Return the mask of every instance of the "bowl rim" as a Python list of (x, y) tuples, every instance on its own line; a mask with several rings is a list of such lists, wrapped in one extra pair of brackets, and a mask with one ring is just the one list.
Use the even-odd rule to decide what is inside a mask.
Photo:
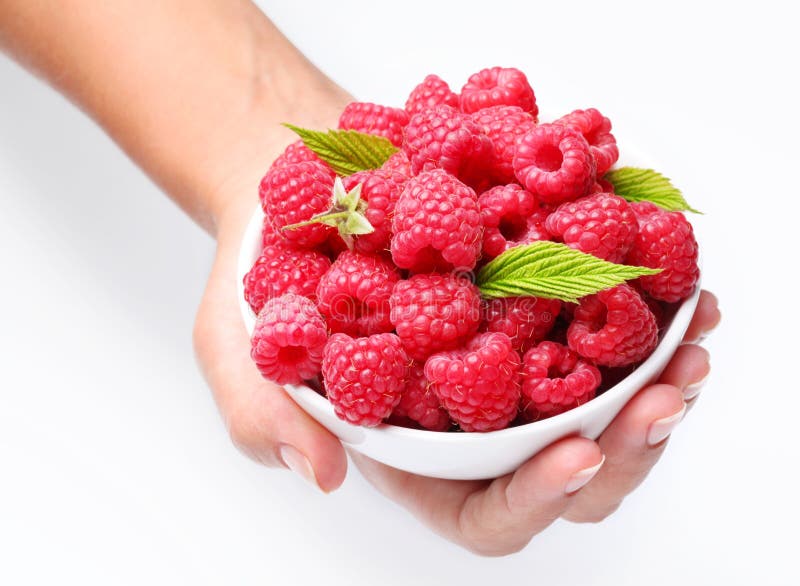
[[(602, 410), (605, 405), (614, 401), (617, 395), (635, 385), (638, 389), (644, 386), (659, 373), (659, 364), (665, 363), (681, 343), (682, 338), (690, 323), (701, 292), (700, 277), (692, 294), (681, 302), (653, 352), (628, 375), (597, 397), (563, 413), (541, 420), (489, 432), (450, 432), (408, 428), (386, 423), (367, 429), (337, 418), (342, 422), (362, 431), (378, 432), (382, 435), (414, 439), (436, 440), (448, 443), (483, 442), (490, 438), (509, 438), (530, 433), (533, 426), (538, 431), (577, 424), (592, 410)], [(257, 245), (261, 240), (261, 229), (265, 215), (259, 204), (255, 210), (245, 230), (240, 247), (237, 265), (237, 301), (249, 336), (252, 332), (256, 317), (249, 304), (245, 301), (243, 279), (252, 266)], [(307, 385), (281, 385), (292, 388), (293, 394), (300, 394), (304, 400), (336, 417), (333, 407), (326, 398)]]

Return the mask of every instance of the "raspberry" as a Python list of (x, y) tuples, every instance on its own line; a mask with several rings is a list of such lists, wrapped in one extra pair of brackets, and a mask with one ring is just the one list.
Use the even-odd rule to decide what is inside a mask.
[(590, 150), (596, 163), (596, 176), (602, 176), (618, 160), (619, 154), (616, 140), (610, 132), (611, 128), (610, 120), (593, 107), (586, 110), (576, 110), (560, 118), (553, 123), (572, 127), (582, 134), (590, 146)]
[(477, 199), (474, 191), (443, 170), (437, 169), (421, 173), (408, 181), (395, 207), (392, 225), (391, 253), (396, 266), (417, 272), (442, 271), (474, 268), (480, 253), (483, 230)]
[(361, 254), (356, 252), (344, 251), (335, 260), (328, 271), (322, 276), (316, 289), (317, 305), (332, 332), (342, 332), (357, 336), (388, 332), (393, 329), (390, 319), (389, 298), (395, 283), (401, 278), (395, 267), (387, 260), (378, 256)]
[(277, 244), (265, 247), (251, 269), (244, 277), (244, 297), (257, 315), (267, 300), (288, 293), (294, 293), (314, 300), (316, 289), (320, 279), (331, 266), (330, 260), (321, 253), (311, 250), (298, 249), (290, 246)]
[(412, 116), (406, 129), (406, 138), (403, 147), (411, 163), (412, 170), (414, 174), (433, 169), (441, 168), (473, 187), (481, 187), (487, 182), (486, 176), (494, 161), (494, 151), (491, 141), (478, 124), (473, 121), (471, 117), (448, 106), (439, 106), (434, 109), (425, 110)]
[(615, 193), (614, 185), (609, 181), (599, 176), (599, 173), (596, 179), (595, 185), (590, 192), (596, 192)]
[(574, 318), (567, 331), (567, 338), (570, 349), (599, 365), (617, 367), (635, 363), (645, 358), (656, 346), (658, 339), (658, 329), (655, 318), (645, 302), (634, 289), (624, 283), (615, 287), (581, 299), (579, 306), (574, 310)]
[(566, 202), (547, 218), (545, 225), (548, 232), (572, 248), (618, 264), (624, 260), (636, 237), (638, 230), (636, 216), (627, 201), (613, 194), (599, 193), (571, 202)]
[(398, 175), (404, 178), (402, 182), (407, 181), (412, 175), (411, 165), (407, 155), (402, 149), (389, 157), (384, 163), (381, 168), (381, 170), (392, 174), (392, 178), (397, 181), (399, 180)]
[(283, 246), (288, 245), (288, 242), (284, 236), (280, 232), (276, 230), (267, 216), (265, 216), (263, 220), (262, 229), (262, 249), (268, 246), (277, 245)]
[(430, 357), (425, 363), (425, 374), (432, 388), (451, 417), (465, 431), (486, 432), (505, 428), (517, 416), (520, 400), (520, 357), (512, 347), (510, 339), (503, 333), (483, 333), (475, 336), (461, 349), (441, 352)]
[(390, 140), (394, 145), (399, 147), (403, 141), (403, 129), (408, 124), (409, 116), (405, 110), (370, 103), (352, 102), (346, 106), (339, 119), (339, 129), (348, 129), (370, 134), (382, 136)]
[(272, 164), (270, 169), (275, 169), (285, 167), (291, 164), (311, 161), (320, 163), (327, 166), (313, 151), (306, 146), (301, 139), (288, 145), (284, 151)]
[(664, 209), (649, 201), (631, 202), (631, 208), (637, 216), (637, 220), (640, 220), (652, 214), (657, 213), (664, 212)]
[(286, 239), (299, 246), (310, 248), (327, 240), (336, 231), (333, 227), (322, 224), (313, 224), (293, 229), (281, 230), (285, 226), (309, 220), (313, 215), (326, 211), (330, 205), (334, 177), (332, 172), (321, 163), (310, 161), (291, 164), (270, 170), (261, 181), (259, 193), (263, 209), (275, 229), (281, 232)]
[(493, 143), (495, 155), (492, 171), (493, 179), (497, 182), (503, 184), (511, 183), (516, 180), (513, 167), (513, 160), (518, 140), (536, 125), (535, 117), (516, 106), (494, 106), (479, 110), (472, 115), (472, 119), (481, 127)]
[(423, 82), (417, 85), (408, 97), (405, 106), (406, 111), (411, 115), (433, 108), (440, 105), (446, 105), (457, 109), (459, 104), (459, 99), (458, 95), (452, 92), (448, 84), (436, 75), (431, 74), (426, 77)]
[(311, 300), (290, 292), (281, 296), (268, 300), (257, 317), (251, 340), (251, 356), (263, 377), (280, 384), (297, 384), (303, 380), (315, 377), (320, 371), (327, 334), (326, 324)]
[(348, 191), (354, 188), (358, 183), (362, 183), (361, 198), (368, 203), (364, 214), (367, 219), (374, 229), (374, 232), (357, 236), (354, 245), (359, 252), (370, 253), (388, 249), (391, 236), (391, 219), (397, 201), (404, 187), (404, 182), (398, 177), (396, 181), (393, 173), (381, 170), (364, 171), (353, 174), (343, 180), (344, 186)]
[(698, 255), (699, 250), (691, 225), (681, 212), (668, 212), (648, 202), (647, 205), (633, 204), (639, 224), (638, 233), (627, 259), (628, 264), (664, 269), (659, 274), (640, 277), (638, 281), (643, 290), (656, 299), (668, 302), (676, 302), (689, 296), (692, 292), (699, 278)]
[(448, 274), (419, 274), (396, 283), (390, 298), (391, 320), (410, 357), (416, 360), (424, 360), (434, 352), (455, 348), (477, 331), (480, 320), (480, 298), (478, 288), (467, 280)]
[(460, 100), (460, 109), (466, 113), (472, 113), (484, 108), (500, 105), (517, 106), (529, 113), (535, 118), (538, 114), (538, 110), (534, 93), (524, 73), (514, 68), (493, 67), (479, 71), (471, 76), (461, 91)]
[(654, 298), (642, 290), (640, 285), (636, 282), (633, 282), (632, 285), (637, 291), (655, 317), (659, 330), (667, 325), (668, 312), (669, 308), (665, 303)]
[(526, 420), (534, 421), (562, 413), (580, 405), (594, 398), (601, 381), (601, 375), (597, 367), (582, 359), (574, 352), (560, 344), (546, 341), (531, 349), (525, 354), (522, 363), (522, 411)]
[(547, 212), (539, 208), (535, 196), (517, 184), (511, 184), (495, 187), (481, 194), (478, 199), (484, 232), (483, 241), (483, 257), (493, 258), (512, 247), (541, 240), (549, 240), (549, 235), (544, 228)]
[(377, 426), (389, 415), (400, 400), (408, 375), (409, 360), (397, 336), (390, 333), (375, 334), (368, 337), (354, 338), (342, 333), (332, 334), (324, 350), (322, 369), (327, 395), (338, 417), (353, 424), (371, 427)]
[(557, 300), (532, 297), (511, 297), (491, 299), (483, 302), (483, 321), (481, 325), (481, 331), (502, 332), (510, 338), (514, 349), (523, 352), (546, 337), (554, 325), (561, 309), (561, 302)]
[(402, 394), (400, 401), (391, 415), (410, 419), (426, 429), (434, 431), (446, 431), (450, 425), (450, 420), (448, 414), (442, 407), (438, 397), (431, 389), (424, 374), (424, 367), (414, 362), (409, 371), (408, 381)]
[(575, 199), (586, 194), (588, 189), (593, 185), (595, 178), (595, 163), (586, 140), (575, 130), (564, 125), (540, 124), (519, 139), (513, 165), (516, 176), (522, 185), (539, 197), (540, 201), (548, 203), (558, 203)]

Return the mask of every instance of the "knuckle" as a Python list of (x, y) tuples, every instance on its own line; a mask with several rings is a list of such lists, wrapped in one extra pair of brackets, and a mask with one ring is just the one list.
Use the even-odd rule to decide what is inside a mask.
[(577, 511), (570, 511), (565, 514), (564, 518), (569, 521), (574, 523), (593, 524), (601, 523), (618, 510), (622, 502), (616, 502), (603, 506), (594, 506), (588, 509)]
[(226, 423), (228, 434), (233, 445), (241, 452), (255, 461), (268, 466), (278, 466), (278, 460), (272, 448), (272, 443), (265, 433), (262, 426), (256, 425), (252, 418), (240, 412), (236, 412), (227, 417)]

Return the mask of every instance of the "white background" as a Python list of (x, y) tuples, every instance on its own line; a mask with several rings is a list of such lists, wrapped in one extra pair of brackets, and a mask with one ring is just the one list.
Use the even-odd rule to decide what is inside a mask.
[(607, 522), (589, 527), (557, 523), (518, 555), (500, 559), (477, 558), (435, 537), (351, 472), (340, 491), (325, 497), (286, 472), (262, 470), (232, 448), (193, 360), (190, 333), (214, 244), (167, 200), (90, 121), (53, 92), (5, 58), (0, 63), (0, 584), (503, 584), (798, 584), (796, 559), (798, 521), (796, 423), (800, 405), (797, 368), (798, 140), (797, 37), (792, 18), (765, 1), (747, 10), (695, 2), (687, 4), (534, 3), (393, 3), (345, 1), (336, 3), (261, 2), (264, 9), (313, 61), (361, 99), (402, 106), (408, 90), (428, 72), (437, 72), (458, 89), (471, 71), (497, 64), (517, 66), (527, 72), (543, 110), (558, 113), (594, 105), (611, 118), (620, 145), (635, 144), (682, 187), (689, 201), (707, 215), (693, 219), (705, 257), (705, 285), (718, 293), (726, 320), (706, 345), (712, 352), (713, 374), (695, 409), (676, 431), (667, 454), (642, 487)]

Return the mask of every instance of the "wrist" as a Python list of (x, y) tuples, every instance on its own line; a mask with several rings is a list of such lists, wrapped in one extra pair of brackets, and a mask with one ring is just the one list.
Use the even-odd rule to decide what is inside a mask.
[(293, 132), (282, 126), (282, 122), (289, 122), (305, 127), (323, 129), (337, 127), (339, 114), (352, 97), (325, 78), (316, 79), (308, 75), (298, 76), (295, 72), (291, 87), (282, 90), (303, 97), (293, 102), (277, 97), (275, 88), (265, 88), (263, 80), (258, 82), (259, 88), (253, 92), (259, 96), (251, 102), (246, 113), (238, 117), (233, 126), (238, 129), (231, 132), (224, 154), (210, 172), (214, 179), (208, 183), (209, 189), (203, 197), (208, 213), (207, 222), (194, 218), (215, 237), (219, 237), (221, 231), (229, 232), (243, 230), (258, 203), (258, 185), (271, 164), (291, 142), (299, 140)]

